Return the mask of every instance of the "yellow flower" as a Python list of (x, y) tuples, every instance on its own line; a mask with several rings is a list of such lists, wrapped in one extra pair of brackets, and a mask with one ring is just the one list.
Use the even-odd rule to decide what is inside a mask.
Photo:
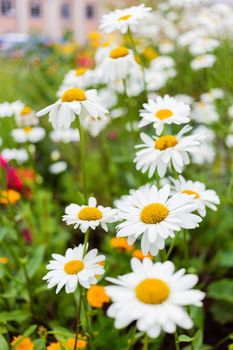
[(8, 262), (8, 258), (6, 257), (0, 257), (0, 263), (5, 264), (9, 263)]
[[(85, 349), (87, 345), (86, 337), (79, 335), (78, 337), (77, 348), (80, 349)], [(75, 338), (70, 338), (67, 340), (66, 349), (67, 350), (73, 350), (75, 343)]]
[(48, 347), (47, 345), (46, 350), (61, 350), (60, 346), (58, 342), (54, 343), (51, 343)]
[(137, 249), (132, 252), (132, 256), (137, 258), (141, 260), (142, 260), (146, 257), (152, 260), (153, 258), (154, 257), (150, 254), (149, 254), (145, 256), (143, 254), (141, 250), (139, 249)]
[(8, 189), (10, 190), (5, 190), (1, 191), (0, 196), (0, 203), (3, 204), (10, 204), (8, 203), (15, 204), (19, 199), (20, 201), (21, 196), (19, 192), (15, 191), (16, 190)]
[[(14, 349), (15, 350), (34, 350), (34, 345), (30, 338), (26, 338), (22, 339), (23, 340), (19, 342), (19, 340), (23, 337), (19, 335), (20, 336), (15, 337), (11, 343), (11, 344)], [(18, 343), (17, 345), (15, 344)]]
[(90, 305), (95, 308), (102, 308), (104, 303), (106, 303), (110, 302), (110, 299), (108, 295), (107, 295), (104, 287), (99, 285), (93, 285), (87, 292), (87, 300)]
[(127, 252), (132, 250), (134, 246), (132, 244), (131, 246), (127, 243), (127, 239), (123, 237), (118, 237), (120, 238), (115, 237), (110, 240), (110, 245), (114, 248), (121, 251), (125, 251)]

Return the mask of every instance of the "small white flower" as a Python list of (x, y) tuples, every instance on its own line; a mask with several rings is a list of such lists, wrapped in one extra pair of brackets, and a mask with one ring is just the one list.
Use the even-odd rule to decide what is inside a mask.
[(110, 118), (106, 119), (107, 120), (100, 119), (96, 119), (91, 116), (87, 116), (83, 118), (81, 118), (81, 123), (84, 128), (85, 129), (89, 132), (92, 137), (94, 137), (98, 136), (103, 129), (105, 129), (110, 120)]
[(54, 128), (61, 128), (68, 129), (74, 120), (76, 115), (78, 116), (83, 115), (91, 115), (95, 118), (101, 118), (105, 119), (107, 117), (105, 115), (108, 111), (100, 105), (96, 90), (89, 90), (85, 91), (79, 88), (70, 88), (64, 92), (61, 98), (55, 103), (45, 108), (37, 113), (39, 117), (49, 113), (49, 120)]
[(214, 103), (215, 100), (219, 99), (223, 99), (224, 97), (224, 91), (220, 88), (213, 88), (215, 89), (210, 89), (210, 91), (202, 94), (200, 96), (200, 101), (206, 104), (210, 104)]
[(12, 104), (8, 102), (2, 102), (4, 103), (0, 103), (0, 118), (2, 118), (11, 117), (13, 114), (14, 113), (12, 108)]
[(196, 55), (202, 55), (215, 50), (220, 44), (219, 40), (206, 37), (208, 38), (198, 38), (190, 45), (189, 50), (191, 54)]
[(45, 131), (43, 128), (39, 127), (27, 127), (20, 129), (16, 129), (12, 130), (12, 136), (17, 143), (26, 143), (24, 142), (36, 143), (42, 140), (45, 136)]
[(183, 307), (189, 305), (202, 306), (202, 301), (206, 293), (192, 289), (196, 284), (198, 280), (197, 276), (193, 274), (185, 274), (185, 269), (181, 269), (176, 272), (174, 264), (170, 261), (153, 263), (150, 259), (145, 258), (142, 262), (134, 257), (131, 261), (131, 267), (133, 271), (117, 278), (106, 278), (116, 286), (108, 286), (104, 288), (114, 303), (107, 309), (107, 315), (115, 319), (114, 327), (119, 328), (127, 327), (132, 321), (136, 321), (136, 327), (139, 331), (147, 333), (149, 337), (154, 338), (158, 337), (162, 331), (169, 333), (174, 333), (177, 326), (186, 329), (192, 328), (193, 322)]
[(99, 225), (106, 231), (108, 231), (107, 223), (111, 223), (116, 221), (116, 210), (112, 209), (109, 207), (104, 208), (102, 205), (97, 206), (97, 202), (94, 197), (90, 197), (88, 201), (88, 205), (80, 205), (72, 203), (65, 208), (65, 215), (61, 218), (69, 225), (74, 225), (74, 229), (80, 228), (80, 230), (84, 233), (90, 228), (94, 230)]
[(22, 128), (25, 127), (30, 127), (38, 124), (39, 121), (34, 110), (30, 107), (24, 104), (20, 101), (15, 101), (15, 102), (11, 104), (15, 115), (15, 118), (17, 126)]
[(197, 122), (205, 124), (210, 124), (214, 122), (218, 121), (219, 117), (217, 110), (214, 104), (200, 102), (196, 102), (193, 106), (193, 108), (191, 112), (191, 118)]
[(178, 173), (181, 173), (184, 165), (190, 164), (189, 153), (193, 153), (198, 152), (200, 143), (200, 136), (198, 135), (182, 136), (186, 133), (193, 129), (189, 126), (185, 126), (177, 135), (168, 135), (157, 137), (152, 138), (144, 133), (141, 133), (141, 138), (144, 143), (135, 147), (137, 148), (141, 148), (136, 154), (134, 161), (136, 164), (136, 169), (141, 171), (143, 173), (149, 171), (148, 177), (151, 178), (156, 171), (157, 171), (160, 177), (164, 176), (169, 166), (173, 165), (175, 169)]
[(53, 142), (62, 142), (68, 144), (66, 143), (74, 142), (78, 142), (80, 138), (79, 137), (79, 133), (78, 129), (55, 129), (57, 130), (53, 130), (50, 134), (50, 137)]
[(49, 172), (53, 174), (59, 174), (63, 172), (67, 169), (67, 163), (64, 161), (59, 161), (55, 163), (54, 163), (49, 166)]
[(215, 138), (215, 133), (209, 128), (204, 125), (199, 125), (193, 132), (193, 134), (196, 134), (200, 136), (200, 142), (201, 140), (200, 146), (201, 152), (193, 153), (192, 156), (192, 162), (199, 165), (210, 164), (214, 161), (216, 153), (214, 147), (213, 142)]
[(84, 245), (80, 244), (79, 246), (72, 249), (71, 248), (67, 249), (65, 256), (58, 254), (51, 254), (54, 260), (50, 260), (49, 264), (47, 265), (47, 269), (51, 270), (42, 278), (48, 282), (48, 288), (52, 288), (57, 285), (56, 294), (65, 286), (66, 293), (73, 293), (76, 289), (79, 284), (85, 288), (89, 289), (92, 284), (96, 284), (97, 282), (96, 276), (104, 274), (104, 267), (97, 263), (104, 261), (105, 257), (102, 255), (97, 255), (98, 253), (97, 249), (90, 250), (84, 257)]
[(136, 62), (132, 51), (125, 47), (118, 47), (111, 50), (108, 55), (104, 60), (100, 67), (102, 70), (102, 76), (104, 81), (109, 82), (115, 82), (119, 80), (123, 80), (132, 74), (137, 74), (140, 70), (140, 66)]
[(216, 204), (217, 206), (220, 202), (219, 198), (214, 190), (212, 190), (206, 189), (205, 185), (201, 182), (197, 181), (185, 180), (184, 177), (180, 176), (179, 177), (176, 181), (176, 179), (171, 179), (172, 183), (173, 181), (174, 189), (175, 193), (184, 193), (193, 198), (191, 199), (197, 203), (198, 203), (198, 209), (197, 209), (199, 214), (204, 217), (206, 214), (206, 207), (216, 211), (217, 209)]
[(24, 149), (10, 149), (6, 148), (1, 151), (1, 155), (8, 161), (14, 160), (18, 162), (18, 163), (22, 163), (26, 162), (29, 158), (27, 151)]
[(191, 62), (191, 67), (193, 70), (197, 70), (205, 68), (209, 68), (213, 66), (216, 60), (216, 57), (214, 55), (208, 54), (203, 54), (205, 55), (198, 56), (194, 59)]
[(114, 31), (118, 30), (122, 33), (125, 34), (128, 30), (129, 29), (134, 32), (136, 32), (138, 28), (139, 24), (139, 22), (143, 19), (148, 16), (148, 15), (151, 10), (151, 8), (145, 7), (145, 4), (141, 4), (141, 5), (123, 9), (118, 9), (114, 11), (104, 15), (103, 16), (101, 20), (100, 29), (104, 31), (103, 32), (107, 33), (111, 33)]
[(164, 124), (176, 124), (178, 125), (190, 122), (189, 114), (190, 112), (190, 107), (182, 102), (177, 101), (175, 98), (166, 95), (163, 97), (158, 96), (155, 100), (156, 101), (150, 100), (142, 106), (145, 108), (140, 111), (140, 115), (142, 119), (139, 123), (139, 127), (143, 127), (151, 123), (153, 123), (154, 128), (159, 136), (163, 130)]
[(141, 236), (141, 248), (144, 255), (147, 255), (149, 251), (152, 255), (156, 255), (159, 250), (164, 248), (165, 240), (166, 238), (175, 236), (175, 231), (179, 231), (183, 228), (189, 228), (189, 229), (197, 227), (202, 218), (197, 215), (191, 213), (198, 208), (198, 203), (194, 203), (186, 194), (176, 194), (170, 197), (170, 185), (166, 185), (161, 189), (159, 191), (155, 185), (151, 186), (147, 185), (135, 191), (131, 191), (131, 194), (123, 197), (123, 199), (117, 202), (117, 208), (119, 209), (118, 218), (124, 221), (117, 226), (117, 237), (128, 237), (128, 244), (133, 244)]
[(93, 80), (94, 82), (95, 75), (94, 71), (85, 67), (79, 67), (79, 68), (71, 70), (66, 74), (63, 81), (63, 85), (67, 87), (74, 87), (84, 89), (86, 89), (93, 85)]

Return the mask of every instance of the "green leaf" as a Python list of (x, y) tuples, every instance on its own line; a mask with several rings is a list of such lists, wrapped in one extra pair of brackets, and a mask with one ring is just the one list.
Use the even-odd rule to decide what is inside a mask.
[(233, 250), (222, 250), (221, 252), (220, 250), (216, 256), (216, 259), (219, 265), (223, 267), (229, 268), (233, 267)]
[(192, 342), (195, 338), (196, 337), (192, 337), (192, 338), (186, 335), (180, 335), (178, 338), (178, 342)]
[(8, 344), (5, 338), (0, 334), (0, 349), (3, 350), (8, 350), (9, 348)]
[(198, 330), (195, 334), (194, 338), (195, 338), (193, 342), (193, 350), (200, 350), (202, 348), (203, 342), (203, 332), (202, 330)]
[(41, 265), (42, 264), (45, 251), (45, 247), (44, 245), (40, 245), (33, 253), (33, 257), (29, 262), (27, 266), (28, 272), (29, 277), (31, 278), (34, 276), (38, 269)]
[(233, 280), (229, 279), (223, 279), (221, 280), (211, 283), (208, 289), (208, 296), (212, 298), (217, 300), (221, 300), (233, 304)]
[(14, 321), (21, 322), (29, 318), (30, 316), (29, 312), (22, 310), (16, 310), (18, 311), (1, 312), (0, 315), (0, 322), (9, 321)]
[(233, 320), (233, 305), (229, 303), (220, 301), (215, 301), (211, 306), (211, 311), (213, 315), (214, 320), (220, 324), (225, 324), (228, 322), (232, 322)]
[(28, 337), (33, 333), (35, 333), (33, 332), (37, 329), (37, 325), (32, 325), (23, 333), (23, 337)]

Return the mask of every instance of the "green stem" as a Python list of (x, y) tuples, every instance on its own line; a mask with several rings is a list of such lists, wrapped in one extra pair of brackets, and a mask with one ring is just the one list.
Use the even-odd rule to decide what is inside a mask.
[(180, 345), (178, 341), (178, 335), (177, 330), (174, 334), (175, 342), (175, 348), (176, 350), (180, 350)]
[(143, 346), (142, 350), (148, 350), (149, 348), (149, 339), (147, 333), (146, 333), (144, 337)]
[(33, 295), (32, 293), (30, 280), (27, 269), (25, 263), (21, 263), (25, 277), (27, 289), (28, 291), (29, 301), (29, 305), (32, 317), (34, 318), (35, 316), (33, 308)]
[(184, 260), (185, 266), (187, 269), (189, 258), (189, 252), (188, 233), (184, 228), (183, 232), (184, 240)]
[(77, 123), (79, 132), (80, 140), (80, 146), (81, 160), (82, 172), (83, 186), (83, 190), (84, 194), (85, 202), (87, 205), (88, 196), (87, 189), (86, 172), (85, 155), (85, 147), (83, 130), (81, 124), (80, 119), (81, 118), (77, 117)]
[(83, 287), (79, 286), (80, 294), (78, 305), (77, 314), (76, 326), (75, 337), (74, 347), (73, 350), (76, 350), (77, 348), (79, 332), (80, 328), (81, 318), (81, 313), (82, 297), (82, 288)]
[(167, 253), (166, 259), (168, 260), (173, 250), (175, 243), (177, 235), (176, 235), (172, 241)]
[(162, 260), (163, 262), (167, 260), (167, 256), (166, 249), (165, 247), (161, 250), (161, 254)]

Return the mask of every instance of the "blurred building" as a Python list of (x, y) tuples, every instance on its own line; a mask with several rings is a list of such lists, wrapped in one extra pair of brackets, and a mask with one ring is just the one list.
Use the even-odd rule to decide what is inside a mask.
[(93, 31), (97, 30), (100, 13), (100, 0), (0, 0), (0, 34), (13, 32), (14, 33), (35, 33), (44, 35), (53, 39), (58, 39), (62, 37), (62, 35), (68, 31), (72, 31), (74, 36), (77, 41), (82, 42), (84, 41), (87, 33)]

